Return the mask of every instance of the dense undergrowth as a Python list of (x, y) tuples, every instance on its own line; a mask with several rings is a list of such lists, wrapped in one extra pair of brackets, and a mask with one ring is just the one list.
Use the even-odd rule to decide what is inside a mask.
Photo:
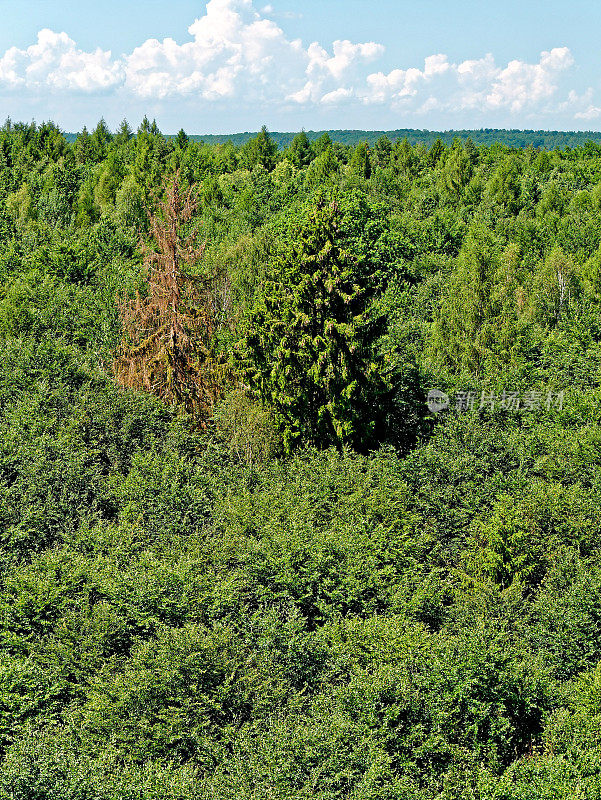
[[(537, 800), (601, 795), (601, 392), (601, 146), (551, 152), (465, 145), (347, 147), (298, 137), (287, 151), (277, 152), (265, 133), (241, 148), (167, 139), (145, 122), (134, 137), (125, 125), (112, 137), (102, 124), (70, 145), (53, 126), (5, 126), (0, 135), (0, 749), (0, 797), (21, 800), (113, 800), (124, 798), (307, 798), (369, 800)], [(147, 213), (177, 169), (184, 185), (198, 188), (194, 226), (205, 247), (194, 274), (220, 276), (213, 356), (225, 367), (219, 401), (202, 424), (150, 393), (119, 388), (110, 369), (121, 338), (122, 300), (146, 289), (140, 239), (150, 240)], [(306, 308), (327, 303), (340, 338), (304, 340)], [(424, 395), (433, 387), (451, 396), (448, 410), (428, 414)], [(301, 266), (308, 264), (330, 289), (328, 296)]]

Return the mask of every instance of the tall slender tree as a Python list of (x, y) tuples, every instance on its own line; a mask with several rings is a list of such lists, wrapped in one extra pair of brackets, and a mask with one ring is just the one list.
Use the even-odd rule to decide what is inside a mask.
[(159, 213), (149, 213), (152, 246), (145, 247), (145, 263), (147, 271), (147, 292), (143, 295), (138, 293), (133, 300), (123, 300), (120, 309), (124, 336), (114, 362), (114, 375), (123, 387), (145, 390), (157, 395), (167, 403), (178, 405), (202, 421), (206, 418), (219, 393), (219, 370), (213, 352), (213, 339), (217, 322), (219, 305), (215, 291), (217, 275), (201, 276), (192, 271), (204, 254), (205, 244), (198, 246), (196, 229), (189, 230), (197, 204), (192, 188), (182, 192), (178, 174), (167, 187), (165, 200), (159, 204)]
[(375, 352), (375, 344), (383, 329), (383, 319), (370, 313), (375, 286), (367, 272), (347, 248), (342, 223), (343, 215), (338, 205), (321, 197), (310, 210), (290, 250), (280, 255), (272, 266), (261, 297), (252, 311), (240, 348), (250, 386), (266, 405), (274, 410), (281, 426), (286, 450), (299, 443), (309, 443), (317, 446), (348, 445), (364, 451), (386, 439), (391, 397)]

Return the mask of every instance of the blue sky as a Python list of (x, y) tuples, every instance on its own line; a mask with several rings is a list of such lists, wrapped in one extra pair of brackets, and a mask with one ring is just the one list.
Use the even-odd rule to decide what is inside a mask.
[(257, 129), (264, 122), (273, 130), (332, 128), (454, 128), (489, 127), (601, 129), (601, 57), (598, 42), (601, 25), (601, 2), (553, 0), (460, 1), (352, 0), (211, 0), (207, 3), (188, 0), (107, 0), (100, 2), (51, 0), (0, 1), (0, 118), (54, 120), (69, 131), (92, 125), (103, 115), (113, 128), (126, 116), (135, 127), (144, 114), (155, 118), (166, 133), (183, 127), (190, 133), (229, 132)]

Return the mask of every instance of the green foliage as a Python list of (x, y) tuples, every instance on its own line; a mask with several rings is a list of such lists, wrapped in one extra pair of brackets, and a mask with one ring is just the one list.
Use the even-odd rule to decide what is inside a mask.
[(212, 415), (219, 435), (227, 442), (231, 455), (250, 466), (263, 463), (276, 455), (280, 446), (280, 438), (272, 415), (258, 403), (250, 398), (242, 389), (230, 391), (220, 402)]
[(313, 155), (311, 145), (306, 133), (303, 131), (295, 137), (290, 145), (288, 157), (290, 160), (297, 168), (301, 169), (307, 166), (311, 163)]
[[(65, 137), (56, 126), (6, 122), (0, 137), (0, 800), (231, 800), (399, 800), (543, 800), (601, 794), (601, 515), (601, 222), (601, 147), (587, 134), (527, 131), (351, 132), (247, 135), (233, 141), (164, 136), (147, 117), (134, 134), (125, 121), (113, 135), (102, 120), (93, 131)], [(149, 395), (117, 389), (109, 370), (122, 334), (118, 306), (148, 298), (143, 253), (151, 244), (148, 226), (175, 171), (199, 200), (182, 233), (206, 242), (202, 258), (190, 264), (190, 282), (208, 288), (202, 299), (216, 323), (207, 337), (216, 364), (235, 366), (211, 417), (201, 425)], [(421, 386), (449, 392), (449, 408), (429, 414)]]
[(321, 197), (308, 213), (289, 250), (276, 260), (267, 278), (263, 293), (252, 311), (241, 349), (251, 387), (266, 404), (274, 409), (280, 421), (286, 450), (301, 442), (321, 446), (349, 444), (361, 450), (383, 441), (389, 391), (375, 360), (374, 347), (380, 322), (369, 313), (375, 287), (361, 266), (345, 248), (344, 232), (340, 229), (341, 213), (335, 201), (328, 203)]
[(330, 184), (334, 177), (338, 172), (340, 167), (331, 146), (328, 146), (311, 164), (306, 174), (307, 182), (312, 186), (321, 186)]
[(369, 148), (366, 143), (361, 143), (355, 148), (349, 163), (350, 170), (356, 175), (365, 179), (369, 179), (371, 175), (371, 161)]
[(445, 163), (441, 181), (443, 189), (448, 194), (449, 198), (452, 202), (458, 201), (469, 182), (473, 172), (471, 160), (468, 153), (460, 146), (454, 146), (450, 154)]
[(522, 358), (530, 336), (525, 293), (522, 282), (519, 248), (512, 246), (501, 253), (490, 231), (481, 225), (473, 225), (465, 239), (456, 267), (448, 282), (439, 311), (434, 321), (430, 341), (431, 352), (434, 363), (463, 375), (468, 374), (481, 375), (484, 370), (494, 370), (497, 365), (510, 365), (518, 358)]
[(532, 280), (533, 286), (532, 290), (535, 315), (543, 325), (556, 325), (561, 315), (567, 311), (569, 306), (577, 297), (579, 288), (573, 262), (559, 247), (555, 247), (549, 254), (541, 268), (534, 273)]
[(252, 169), (258, 165), (267, 170), (271, 170), (275, 165), (277, 150), (277, 145), (270, 137), (266, 127), (264, 126), (255, 139), (251, 139), (241, 150), (241, 163), (248, 169)]
[(491, 202), (501, 207), (505, 213), (511, 214), (515, 214), (519, 211), (521, 206), (520, 202), (521, 188), (519, 167), (514, 158), (509, 158), (504, 160), (494, 173), (487, 188), (487, 191)]
[[(335, 141), (345, 145), (355, 146), (361, 142), (367, 142), (371, 147), (384, 137), (395, 143), (406, 139), (413, 146), (420, 143), (429, 147), (437, 140), (451, 146), (455, 140), (482, 146), (489, 147), (499, 142), (513, 148), (522, 148), (531, 147), (551, 151), (558, 149), (583, 147), (589, 145), (595, 148), (601, 144), (601, 137), (597, 131), (576, 131), (520, 130), (492, 129), (488, 128), (476, 130), (452, 130), (441, 132), (418, 129), (398, 129), (390, 131), (338, 130), (322, 131), (306, 131), (311, 142)], [(241, 146), (256, 135), (249, 132), (229, 135), (209, 134), (197, 135), (191, 138), (214, 145), (230, 142), (235, 146)], [(272, 136), (281, 148), (289, 147), (296, 133), (273, 132)], [(68, 138), (76, 138), (71, 134)]]

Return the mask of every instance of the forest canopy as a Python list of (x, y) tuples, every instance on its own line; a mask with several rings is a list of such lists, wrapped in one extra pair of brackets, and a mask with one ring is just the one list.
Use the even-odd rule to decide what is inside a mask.
[(349, 138), (301, 132), (281, 142), (266, 129), (237, 141), (200, 141), (183, 131), (169, 138), (146, 118), (135, 132), (125, 120), (115, 132), (103, 122), (68, 138), (54, 124), (5, 123), (0, 136), (0, 800), (121, 800), (125, 798), (288, 800), (540, 800), (601, 794), (601, 145), (591, 135), (493, 131)]
[[(470, 138), (475, 144), (482, 145), (504, 144), (511, 147), (524, 148), (530, 146), (550, 150), (561, 148), (583, 146), (589, 141), (601, 144), (601, 131), (558, 131), (536, 130), (500, 129), (485, 128), (487, 129), (434, 131), (422, 129), (399, 129), (388, 131), (340, 130), (316, 131), (309, 130), (305, 133), (309, 141), (314, 142), (326, 134), (336, 143), (355, 146), (361, 142), (365, 142), (372, 146), (382, 137), (387, 137), (392, 143), (406, 139), (413, 145), (420, 144), (430, 146), (438, 139), (448, 145), (456, 138), (463, 142)], [(228, 134), (191, 134), (189, 138), (195, 141), (210, 144), (224, 144), (229, 142), (236, 146), (240, 146), (256, 136), (258, 132)], [(293, 132), (271, 132), (270, 136), (279, 148), (283, 149), (290, 146), (298, 134)], [(66, 133), (65, 136), (70, 143), (76, 140), (78, 134)], [(166, 136), (170, 139), (177, 138), (173, 136)]]

